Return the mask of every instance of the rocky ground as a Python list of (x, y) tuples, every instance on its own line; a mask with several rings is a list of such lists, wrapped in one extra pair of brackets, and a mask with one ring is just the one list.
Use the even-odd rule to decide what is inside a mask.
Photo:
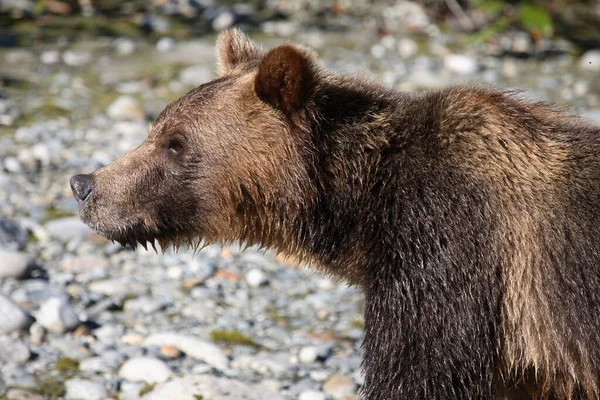
[[(255, 249), (209, 247), (197, 253), (168, 251), (164, 256), (142, 250), (133, 251), (105, 241), (79, 222), (67, 182), (72, 174), (94, 170), (138, 145), (145, 137), (148, 124), (167, 103), (214, 76), (214, 35), (178, 38), (166, 31), (151, 37), (58, 36), (23, 47), (0, 48), (0, 306), (0, 399), (163, 399), (167, 400), (280, 399), (356, 399), (361, 382), (362, 298), (358, 290)], [(267, 47), (289, 40), (315, 47), (326, 66), (342, 72), (367, 74), (403, 90), (415, 91), (468, 82), (499, 87), (527, 89), (526, 96), (556, 102), (600, 123), (600, 52), (591, 50), (577, 57), (569, 42), (534, 43), (527, 35), (512, 31), (495, 41), (458, 46), (452, 38), (430, 22), (420, 6), (401, 2), (380, 12), (394, 32), (382, 34), (379, 24), (367, 19), (345, 20), (340, 16), (342, 29), (324, 29), (292, 19), (263, 21), (254, 32), (255, 39)], [(539, 59), (540, 45), (552, 50), (553, 56)]]

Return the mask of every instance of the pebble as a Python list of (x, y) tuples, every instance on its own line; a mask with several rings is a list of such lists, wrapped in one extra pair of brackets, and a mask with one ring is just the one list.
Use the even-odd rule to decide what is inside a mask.
[(466, 55), (458, 54), (448, 54), (444, 59), (444, 66), (449, 70), (455, 73), (462, 75), (470, 75), (476, 72), (479, 68), (477, 61), (472, 57)]
[(28, 254), (20, 252), (4, 250), (0, 249), (0, 279), (13, 278), (22, 278), (28, 274), (33, 264), (33, 260)]
[(106, 258), (98, 255), (91, 254), (79, 256), (69, 257), (64, 258), (61, 262), (61, 267), (64, 272), (77, 274), (87, 272), (99, 270), (105, 270), (108, 266), (108, 262)]
[(95, 281), (90, 284), (88, 288), (91, 292), (98, 293), (113, 297), (116, 296), (142, 296), (147, 290), (145, 285), (141, 283), (133, 281), (127, 277), (120, 277), (111, 279)]
[(179, 78), (182, 83), (189, 86), (195, 87), (205, 83), (213, 79), (213, 73), (211, 67), (204, 65), (193, 65), (183, 70), (180, 74)]
[(31, 354), (27, 346), (21, 342), (17, 341), (5, 336), (0, 336), (0, 365), (13, 362), (20, 364), (24, 363), (30, 358)]
[(319, 356), (319, 351), (316, 347), (312, 346), (306, 346), (301, 349), (298, 356), (300, 362), (307, 364), (314, 363), (317, 359)]
[(65, 390), (66, 388), (65, 400), (105, 400), (108, 396), (108, 392), (103, 382), (80, 379), (70, 379), (65, 382)]
[(225, 370), (228, 366), (228, 358), (218, 346), (212, 343), (193, 336), (171, 332), (152, 334), (144, 342), (144, 346), (158, 346), (171, 345), (178, 348), (188, 356), (204, 362), (219, 370)]
[(339, 374), (335, 374), (326, 381), (323, 386), (323, 390), (326, 394), (331, 396), (335, 399), (343, 399), (348, 396), (356, 395), (356, 385), (354, 381), (349, 377), (345, 375)]
[(63, 53), (62, 57), (64, 62), (68, 65), (74, 67), (80, 67), (85, 65), (91, 62), (92, 56), (90, 52), (84, 51), (80, 51), (68, 50)]
[(67, 217), (49, 221), (43, 226), (49, 235), (60, 241), (65, 242), (74, 238), (83, 238), (88, 236), (93, 232), (77, 217)]
[(31, 344), (38, 345), (42, 344), (46, 336), (46, 331), (44, 327), (35, 321), (30, 327), (29, 329), (30, 339)]
[(246, 283), (253, 288), (257, 288), (264, 285), (268, 284), (268, 279), (263, 272), (259, 269), (254, 268), (247, 272), (245, 276)]
[(325, 394), (319, 391), (313, 390), (305, 390), (307, 391), (303, 391), (298, 397), (298, 400), (325, 400), (326, 398)]
[[(0, 217), (0, 249), (10, 249), (14, 250), (21, 249), (25, 246), (28, 240), (28, 231), (12, 220)], [(0, 174), (0, 178), (2, 177)]]
[(107, 115), (112, 118), (116, 120), (141, 120), (145, 118), (145, 115), (143, 110), (139, 103), (135, 98), (128, 95), (123, 95), (118, 98), (112, 103), (109, 106), (107, 110)]
[(231, 27), (234, 23), (236, 18), (233, 12), (227, 11), (221, 13), (213, 20), (212, 25), (213, 29), (218, 32), (225, 30)]
[(58, 51), (54, 50), (49, 50), (41, 53), (40, 57), (40, 61), (44, 64), (48, 65), (52, 65), (56, 64), (60, 62), (60, 54)]
[(46, 400), (43, 396), (37, 394), (23, 389), (14, 388), (9, 390), (6, 394), (6, 399), (9, 400)]
[(80, 322), (78, 316), (68, 300), (63, 297), (53, 297), (44, 302), (37, 313), (35, 314), (37, 323), (38, 323), (50, 332), (57, 333), (62, 333), (70, 331), (77, 327)]
[(177, 347), (173, 345), (162, 345), (160, 349), (160, 353), (164, 356), (168, 358), (175, 358), (180, 357), (182, 353), (180, 349)]
[(34, 381), (33, 375), (26, 371), (23, 366), (17, 363), (12, 362), (0, 366), (1, 370), (1, 374), (2, 380), (5, 386), (10, 387), (29, 388), (33, 388), (37, 385)]
[(237, 380), (209, 375), (186, 375), (188, 376), (174, 378), (168, 382), (157, 385), (150, 393), (143, 397), (144, 400), (195, 400), (199, 398), (214, 400), (283, 400), (282, 396), (258, 385), (248, 384)]
[(579, 61), (579, 65), (582, 70), (596, 72), (600, 71), (600, 50), (595, 49), (593, 50), (589, 50), (582, 55)]
[(32, 319), (17, 305), (9, 299), (0, 294), (0, 333), (9, 333), (16, 332), (27, 329), (32, 324)]
[(129, 359), (123, 364), (118, 373), (120, 377), (129, 381), (142, 381), (150, 384), (164, 382), (174, 375), (173, 373), (166, 363), (157, 358), (149, 357), (138, 357)]
[(162, 52), (166, 52), (172, 50), (175, 46), (175, 40), (169, 37), (162, 37), (157, 41), (156, 46), (157, 51)]

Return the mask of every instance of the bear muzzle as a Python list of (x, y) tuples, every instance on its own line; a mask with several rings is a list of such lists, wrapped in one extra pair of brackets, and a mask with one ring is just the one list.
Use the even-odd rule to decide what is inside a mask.
[(79, 174), (74, 176), (70, 180), (70, 184), (72, 191), (73, 195), (76, 200), (78, 205), (78, 209), (80, 213), (87, 202), (92, 192), (93, 188), (93, 182), (91, 176), (86, 174)]

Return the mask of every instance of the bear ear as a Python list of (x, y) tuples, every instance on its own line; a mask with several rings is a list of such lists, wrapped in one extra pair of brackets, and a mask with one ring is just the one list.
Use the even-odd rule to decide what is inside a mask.
[(262, 55), (262, 51), (245, 35), (237, 29), (233, 28), (222, 33), (218, 36), (216, 45), (217, 51), (217, 74), (219, 77), (230, 74), (237, 68), (241, 66), (255, 65)]
[(286, 44), (275, 48), (268, 52), (262, 59), (259, 64), (254, 86), (255, 92), (260, 99), (274, 108), (283, 112), (288, 116), (303, 106), (309, 98), (315, 86), (317, 69), (315, 65), (313, 54), (307, 50), (293, 45)]

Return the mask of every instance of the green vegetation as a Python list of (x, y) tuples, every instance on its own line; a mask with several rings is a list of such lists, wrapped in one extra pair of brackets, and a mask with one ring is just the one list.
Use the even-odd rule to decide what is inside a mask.
[(79, 365), (80, 365), (79, 361), (68, 357), (63, 357), (58, 360), (55, 364), (55, 368), (61, 376), (65, 379), (69, 379), (76, 375), (79, 370)]
[(54, 368), (49, 371), (47, 375), (42, 375), (38, 374), (34, 375), (34, 380), (36, 387), (32, 389), (33, 392), (40, 395), (46, 399), (51, 400), (57, 400), (63, 397), (65, 393), (65, 381), (76, 376), (79, 371), (79, 361), (67, 357), (63, 357), (56, 361)]
[(213, 330), (210, 334), (212, 340), (215, 342), (221, 343), (229, 345), (242, 345), (254, 347), (258, 347), (259, 346), (254, 340), (249, 337), (238, 331), (232, 330)]
[(141, 398), (143, 396), (146, 394), (150, 393), (155, 388), (156, 384), (154, 383), (147, 383), (139, 390), (138, 394)]

